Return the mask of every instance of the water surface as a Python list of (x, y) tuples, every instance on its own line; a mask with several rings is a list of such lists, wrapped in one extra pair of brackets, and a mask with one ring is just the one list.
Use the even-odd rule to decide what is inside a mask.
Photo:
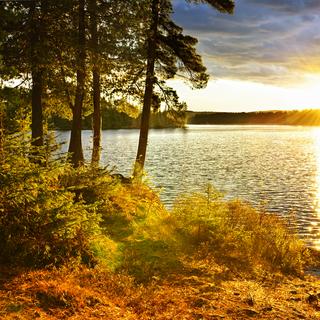
[[(225, 194), (226, 198), (241, 198), (256, 206), (264, 205), (268, 211), (295, 217), (298, 225), (300, 235), (309, 239), (315, 246), (320, 245), (320, 205), (319, 201), (320, 193), (320, 129), (307, 127), (277, 126), (205, 125), (207, 126), (191, 125), (186, 129), (160, 129), (150, 131), (146, 167), (150, 181), (157, 187), (161, 189), (161, 199), (170, 207), (177, 195), (186, 192), (204, 190), (209, 182)], [(125, 175), (131, 175), (132, 168), (136, 154), (138, 139), (138, 130), (105, 130), (103, 134), (102, 164), (106, 165)], [(92, 135), (91, 131), (83, 131), (83, 142), (86, 159), (90, 160)], [(58, 132), (58, 141), (68, 141), (70, 132)]]

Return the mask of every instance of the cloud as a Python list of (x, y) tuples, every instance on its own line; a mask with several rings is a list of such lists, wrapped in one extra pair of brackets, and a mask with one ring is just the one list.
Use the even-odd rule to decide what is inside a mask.
[[(260, 0), (259, 3), (260, 6), (264, 6), (268, 8), (270, 8), (274, 10), (280, 10), (286, 13), (291, 13), (293, 14), (300, 13), (303, 11), (310, 11), (319, 10), (320, 8), (320, 2), (317, 0), (280, 0), (282, 1), (276, 0)], [(258, 4), (257, 3), (257, 1), (252, 0), (248, 0), (247, 2), (252, 5)]]
[(236, 0), (236, 8), (233, 16), (222, 14), (205, 5), (193, 5), (181, 0), (175, 0), (174, 5), (174, 20), (185, 29), (185, 33), (193, 35), (199, 39), (198, 49), (211, 75), (215, 77), (246, 80), (268, 83), (289, 84), (301, 81), (304, 73), (318, 73), (320, 69), (317, 65), (320, 59), (320, 0), (261, 0), (257, 1), (251, 0)]

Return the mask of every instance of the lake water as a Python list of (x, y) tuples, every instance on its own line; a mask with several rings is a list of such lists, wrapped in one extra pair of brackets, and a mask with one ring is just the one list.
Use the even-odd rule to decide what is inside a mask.
[[(226, 198), (240, 198), (249, 202), (255, 206), (263, 205), (269, 211), (292, 216), (296, 219), (300, 235), (307, 238), (313, 246), (320, 247), (320, 128), (285, 126), (259, 126), (191, 125), (186, 129), (164, 129), (150, 130), (146, 167), (149, 179), (155, 187), (161, 188), (161, 198), (169, 208), (178, 194), (186, 192), (202, 190), (210, 183), (225, 194)], [(105, 130), (103, 134), (102, 164), (108, 166), (125, 175), (131, 175), (132, 168), (136, 154), (139, 130)], [(90, 160), (91, 152), (92, 131), (83, 131), (83, 143), (86, 159)], [(68, 141), (70, 132), (57, 132), (59, 142)], [(64, 145), (61, 149), (66, 150), (68, 145)]]

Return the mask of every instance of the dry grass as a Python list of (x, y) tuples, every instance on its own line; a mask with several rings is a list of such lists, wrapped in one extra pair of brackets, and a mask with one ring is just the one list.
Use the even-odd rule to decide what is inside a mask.
[(2, 270), (2, 283), (0, 287), (0, 318), (4, 320), (15, 319), (60, 319), (106, 319), (110, 320), (121, 319), (137, 319), (141, 320), (154, 319), (278, 319), (320, 319), (320, 282), (318, 278), (310, 277), (288, 279), (278, 274), (269, 274), (262, 278), (253, 280), (231, 277), (227, 268), (217, 265), (207, 265), (207, 261), (185, 259), (185, 271), (171, 276), (161, 280), (157, 279), (145, 286), (135, 284), (131, 277), (124, 275), (117, 275), (93, 269), (80, 269), (72, 270), (65, 268), (58, 270), (45, 270), (29, 272), (22, 272), (14, 276), (8, 277), (8, 272)]
[(236, 270), (251, 273), (259, 273), (261, 269), (275, 272), (279, 271), (286, 274), (298, 274), (302, 272), (305, 266), (309, 262), (308, 251), (302, 241), (288, 229), (284, 220), (275, 215), (259, 211), (240, 201), (225, 201), (216, 194), (196, 194), (179, 198), (172, 213), (176, 221), (177, 227), (184, 236), (184, 241), (189, 242), (190, 246), (200, 246), (204, 254), (209, 254), (221, 264), (225, 264)]

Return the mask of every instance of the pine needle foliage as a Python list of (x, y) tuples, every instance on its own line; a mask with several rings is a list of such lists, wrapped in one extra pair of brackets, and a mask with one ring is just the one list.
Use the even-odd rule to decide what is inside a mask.
[(6, 139), (4, 160), (0, 164), (0, 240), (2, 244), (0, 250), (0, 262), (5, 263), (22, 264), (32, 266), (41, 266), (51, 264), (59, 264), (73, 257), (83, 257), (88, 255), (88, 247), (90, 239), (99, 232), (99, 225), (100, 217), (96, 210), (96, 204), (88, 204), (81, 200), (75, 201), (76, 195), (69, 186), (63, 184), (63, 177), (77, 175), (77, 172), (68, 166), (64, 166), (58, 161), (53, 161), (44, 166), (31, 160), (18, 145), (22, 138), (18, 136), (11, 139)]

